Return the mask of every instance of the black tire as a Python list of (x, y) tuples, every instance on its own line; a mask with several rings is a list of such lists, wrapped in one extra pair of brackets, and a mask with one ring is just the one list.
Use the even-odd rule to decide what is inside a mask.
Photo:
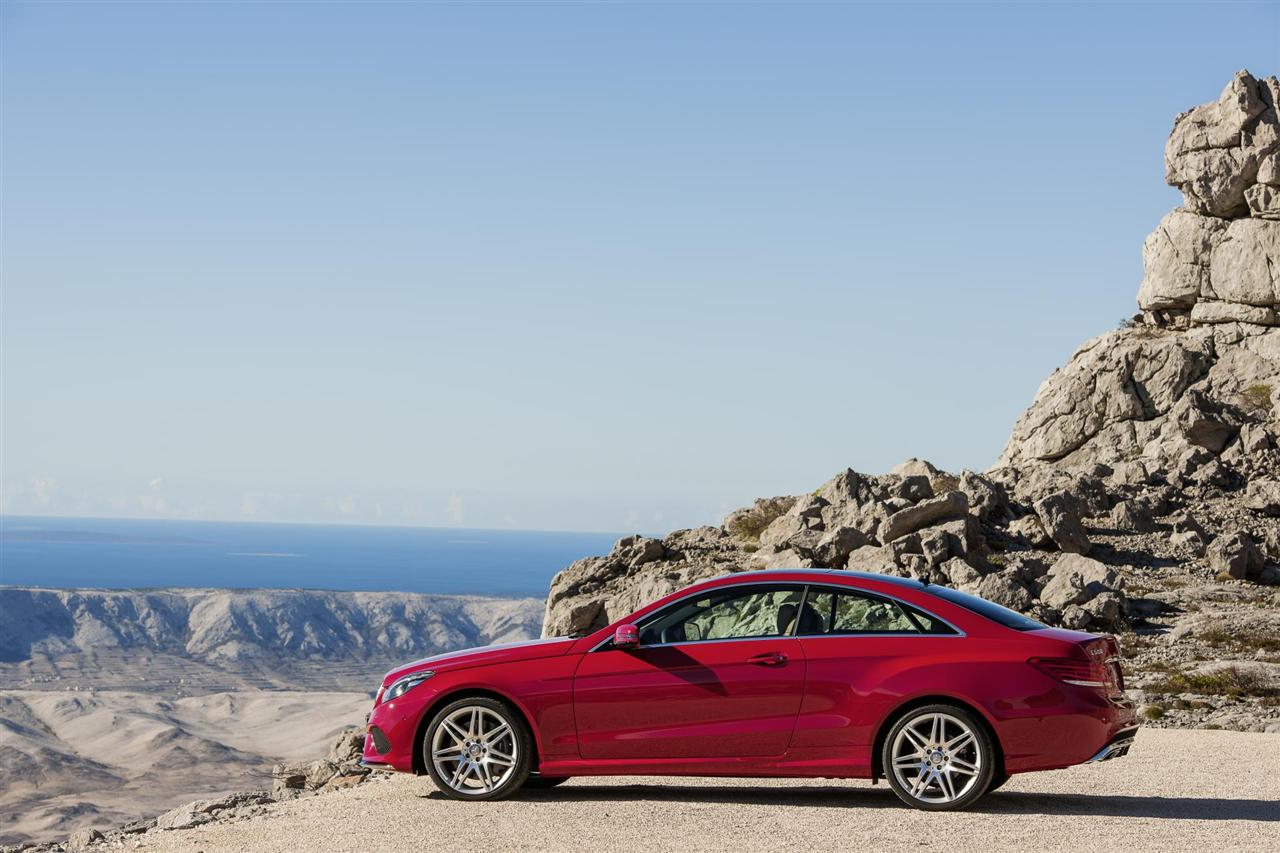
[(1002, 786), (1009, 780), (1010, 776), (1002, 770), (993, 773), (991, 780), (987, 788), (986, 793), (990, 793), (998, 789)]
[[(446, 797), (461, 800), (493, 800), (506, 798), (517, 792), (529, 778), (532, 750), (532, 739), (522, 715), (505, 703), (488, 697), (466, 697), (447, 704), (433, 716), (425, 732), (421, 746), (423, 762), (433, 782)], [(433, 758), (433, 743), (450, 752), (450, 757)], [(479, 725), (461, 726), (457, 721), (471, 719), (473, 714), (479, 718)], [(439, 763), (452, 770), (449, 779), (444, 779)], [(497, 764), (499, 755), (512, 759), (510, 763)], [(491, 737), (484, 737), (485, 725), (490, 726)], [(461, 749), (456, 759), (452, 757), (452, 750)], [(471, 753), (471, 744), (477, 744), (475, 754)], [(494, 779), (494, 771), (504, 774)], [(465, 768), (460, 782), (454, 783)], [(508, 731), (502, 731), (502, 722)]]
[[(881, 750), (881, 765), (891, 788), (901, 801), (914, 808), (929, 811), (959, 810), (971, 805), (987, 792), (995, 772), (996, 753), (984, 726), (968, 711), (953, 705), (935, 704), (912, 709), (902, 714), (892, 725)], [(938, 736), (923, 735), (916, 727), (923, 726), (932, 730), (935, 721), (939, 721)], [(900, 772), (914, 784), (915, 792), (899, 777)], [(895, 770), (895, 746), (901, 767)], [(960, 737), (967, 732), (968, 739)]]
[(531, 773), (526, 780), (523, 787), (527, 789), (535, 790), (548, 789), (555, 787), (569, 780), (570, 777), (544, 777), (535, 773)]

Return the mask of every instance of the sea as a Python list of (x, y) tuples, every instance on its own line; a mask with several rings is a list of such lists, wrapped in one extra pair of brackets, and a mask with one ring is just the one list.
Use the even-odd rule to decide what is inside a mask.
[(116, 589), (168, 587), (245, 588), (293, 588), (545, 597), (552, 575), (578, 558), (607, 553), (621, 534), (605, 533), (153, 520), (0, 516), (0, 585)]

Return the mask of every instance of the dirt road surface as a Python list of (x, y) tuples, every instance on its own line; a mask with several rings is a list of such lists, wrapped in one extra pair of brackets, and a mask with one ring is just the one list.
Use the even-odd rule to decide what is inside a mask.
[(576, 779), (555, 789), (526, 793), (505, 802), (463, 803), (444, 799), (425, 778), (389, 776), (353, 789), (272, 805), (269, 813), (236, 822), (168, 832), (154, 831), (127, 843), (127, 849), (183, 853), (235, 851), (503, 851), (507, 850), (604, 851), (785, 851), (846, 850), (869, 851), (1077, 851), (1205, 853), (1212, 851), (1274, 851), (1280, 849), (1280, 737), (1206, 730), (1146, 730), (1128, 757), (1100, 764), (1018, 776), (965, 813), (925, 813), (902, 807), (883, 782), (651, 778)]

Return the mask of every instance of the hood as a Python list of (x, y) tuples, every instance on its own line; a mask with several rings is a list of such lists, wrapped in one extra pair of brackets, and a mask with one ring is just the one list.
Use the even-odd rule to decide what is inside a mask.
[(577, 641), (572, 638), (559, 637), (502, 644), (453, 651), (421, 659), (396, 668), (387, 673), (382, 682), (384, 688), (405, 675), (424, 670), (445, 671), (489, 664), (510, 662), (562, 655)]

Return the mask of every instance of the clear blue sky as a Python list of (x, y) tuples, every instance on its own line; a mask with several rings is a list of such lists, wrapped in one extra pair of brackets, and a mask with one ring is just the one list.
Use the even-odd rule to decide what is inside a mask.
[(757, 495), (809, 491), (844, 466), (879, 472), (914, 454), (951, 469), (988, 467), (1041, 380), (1081, 343), (1134, 311), (1142, 240), (1180, 196), (1163, 184), (1162, 148), (1175, 113), (1215, 97), (1237, 69), (1280, 72), (1280, 4), (586, 4), (2, 3), (3, 92), (3, 508), (4, 512), (649, 531), (708, 522)]

